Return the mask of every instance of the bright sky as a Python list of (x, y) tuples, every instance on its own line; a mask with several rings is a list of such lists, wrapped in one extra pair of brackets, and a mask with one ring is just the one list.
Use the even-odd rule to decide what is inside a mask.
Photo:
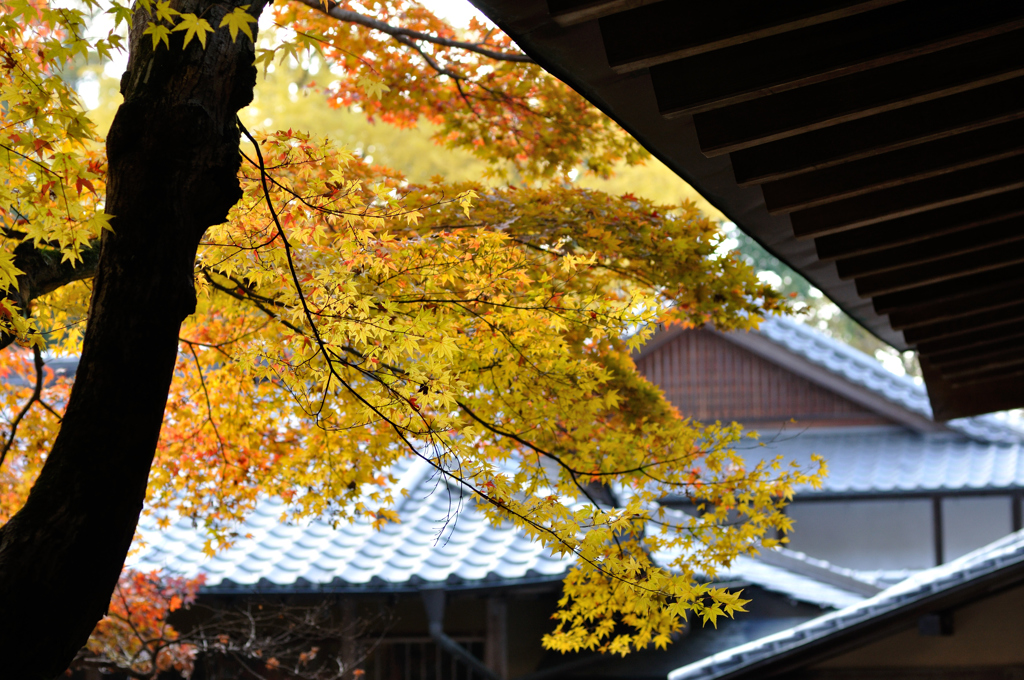
[(471, 17), (475, 16), (483, 20), (487, 20), (480, 12), (466, 0), (421, 0), (422, 4), (431, 9), (438, 15), (445, 17), (453, 24), (457, 26), (464, 27), (467, 25)]
[[(471, 17), (476, 16), (479, 20), (487, 21), (486, 17), (481, 13), (467, 0), (419, 0), (438, 15), (447, 18), (454, 26), (463, 27), (467, 26)], [(95, 108), (98, 103), (99, 91), (99, 82), (95, 76), (85, 78), (78, 83), (78, 90), (87, 109)], [(104, 72), (109, 78), (119, 78), (127, 64), (127, 53), (115, 53), (110, 61), (105, 65)], [(92, 28), (96, 35), (103, 35), (109, 28), (108, 16), (102, 15), (94, 21)]]

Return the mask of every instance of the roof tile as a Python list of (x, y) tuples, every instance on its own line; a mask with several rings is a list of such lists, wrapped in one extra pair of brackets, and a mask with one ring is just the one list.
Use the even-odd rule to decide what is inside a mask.
[(1019, 569), (1024, 566), (1024, 531), (1018, 531), (949, 563), (920, 572), (870, 598), (780, 632), (722, 652), (675, 670), (669, 674), (669, 680), (711, 680), (725, 676), (747, 666), (767, 660), (776, 655), (809, 644), (822, 641), (855, 625), (865, 624), (874, 618), (914, 604), (930, 596), (962, 585), (1005, 569)]
[[(184, 518), (162, 532), (153, 517), (145, 517), (139, 527), (146, 546), (134, 559), (132, 567), (143, 569), (165, 568), (184, 575), (207, 574), (206, 590), (235, 592), (251, 588), (302, 589), (381, 587), (415, 589), (422, 583), (443, 583), (462, 587), (491, 586), (497, 580), (560, 579), (574, 561), (551, 553), (510, 524), (493, 527), (474, 503), (465, 503), (456, 518), (451, 518), (446, 486), (438, 486), (430, 467), (411, 461), (402, 461), (396, 474), (409, 495), (396, 502), (401, 523), (385, 525), (383, 531), (375, 531), (367, 520), (340, 523), (337, 529), (322, 521), (293, 524), (281, 523), (282, 504), (271, 499), (260, 504), (239, 532), (242, 536), (229, 548), (210, 558), (203, 553), (204, 533)], [(805, 601), (828, 607), (842, 606), (861, 600), (862, 596), (759, 560), (743, 557), (721, 578), (752, 583)], [(794, 559), (809, 560), (800, 554)]]

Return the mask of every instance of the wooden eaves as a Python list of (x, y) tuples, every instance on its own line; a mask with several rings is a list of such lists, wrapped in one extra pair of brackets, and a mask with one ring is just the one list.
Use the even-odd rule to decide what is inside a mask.
[(874, 334), (900, 350), (918, 350), (935, 417), (940, 420), (1024, 406), (1024, 4), (1018, 1), (912, 0), (719, 0), (715, 2), (629, 0), (472, 0), (534, 59), (597, 105), (767, 249), (801, 273)]

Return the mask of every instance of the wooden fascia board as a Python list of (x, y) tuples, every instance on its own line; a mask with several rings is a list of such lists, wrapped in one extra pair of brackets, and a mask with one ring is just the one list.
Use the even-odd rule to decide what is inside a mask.
[(961, 583), (953, 587), (894, 608), (879, 615), (862, 620), (855, 624), (746, 666), (715, 676), (715, 680), (734, 680), (775, 677), (805, 669), (809, 666), (883, 639), (913, 626), (922, 615), (955, 608), (1000, 595), (1007, 590), (1021, 585), (1024, 580), (1024, 563), (1014, 562), (985, 575)]

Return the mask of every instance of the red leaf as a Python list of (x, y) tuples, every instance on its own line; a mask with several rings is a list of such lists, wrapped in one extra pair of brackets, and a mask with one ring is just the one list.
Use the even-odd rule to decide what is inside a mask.
[(96, 193), (94, 188), (92, 184), (89, 180), (82, 178), (78, 178), (75, 183), (75, 186), (78, 193), (80, 195), (83, 187), (87, 188), (94, 193)]

